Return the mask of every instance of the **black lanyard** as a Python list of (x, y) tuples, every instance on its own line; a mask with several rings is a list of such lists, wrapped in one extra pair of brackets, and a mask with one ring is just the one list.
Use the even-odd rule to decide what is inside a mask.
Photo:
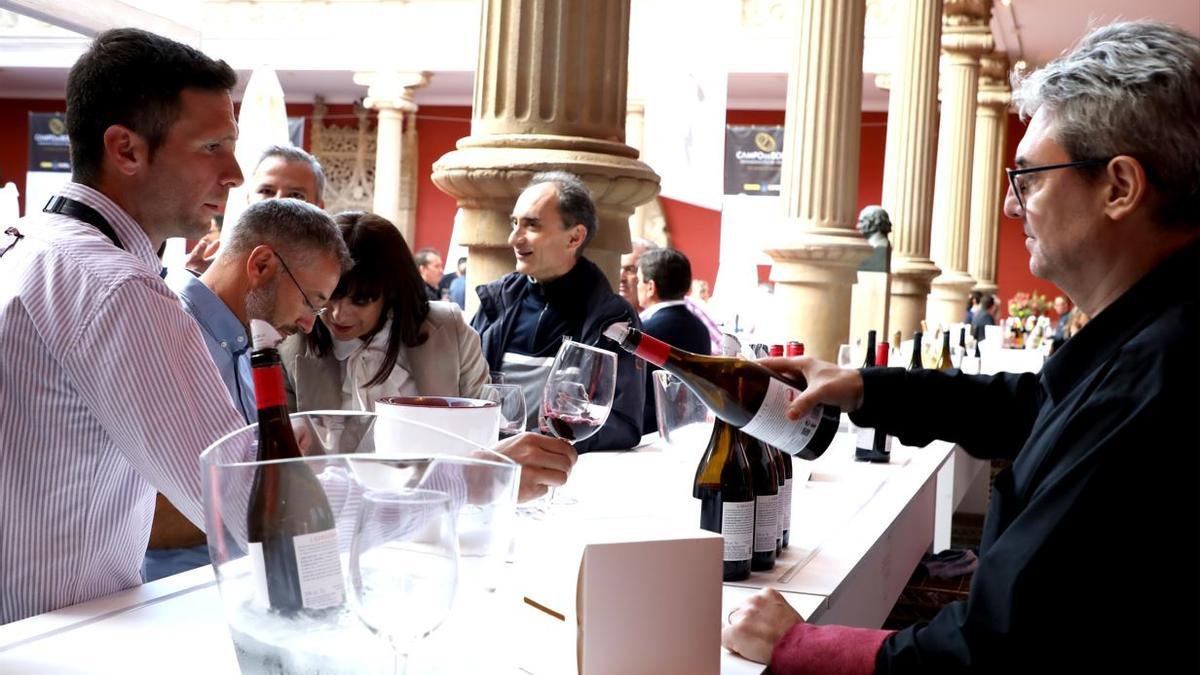
[(70, 217), (93, 226), (103, 234), (119, 249), (124, 249), (115, 231), (106, 219), (97, 211), (84, 203), (62, 196), (54, 196), (47, 203), (43, 209), (44, 213), (58, 214)]

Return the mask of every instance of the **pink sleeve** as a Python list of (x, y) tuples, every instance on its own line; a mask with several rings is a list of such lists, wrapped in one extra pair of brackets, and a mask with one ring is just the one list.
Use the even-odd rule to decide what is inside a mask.
[(801, 622), (787, 632), (774, 648), (770, 664), (770, 670), (778, 675), (805, 675), (810, 674), (837, 675), (868, 675), (875, 672), (875, 657), (884, 640), (891, 635), (893, 631), (857, 628), (836, 625), (820, 626)]

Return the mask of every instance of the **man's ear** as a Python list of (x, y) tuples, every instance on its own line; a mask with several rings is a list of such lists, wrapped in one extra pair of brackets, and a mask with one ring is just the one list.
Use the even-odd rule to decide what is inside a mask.
[(579, 249), (583, 244), (586, 239), (587, 233), (587, 228), (582, 224), (573, 225), (571, 236), (569, 240), (569, 247), (578, 254)]
[(263, 244), (254, 248), (247, 257), (245, 264), (245, 272), (250, 290), (261, 287), (272, 281), (277, 272), (278, 264), (273, 250), (270, 246)]
[(149, 145), (143, 137), (131, 129), (122, 125), (111, 125), (104, 131), (103, 140), (105, 158), (121, 175), (132, 176), (148, 167), (150, 159)]
[(1106, 167), (1106, 174), (1109, 184), (1104, 196), (1105, 200), (1104, 206), (1106, 214), (1111, 220), (1120, 220), (1126, 218), (1140, 207), (1144, 205), (1148, 197), (1148, 179), (1141, 163), (1130, 156), (1120, 155), (1111, 160)]
[(645, 280), (647, 296), (651, 299), (657, 299), (658, 297), (656, 281), (648, 279)]

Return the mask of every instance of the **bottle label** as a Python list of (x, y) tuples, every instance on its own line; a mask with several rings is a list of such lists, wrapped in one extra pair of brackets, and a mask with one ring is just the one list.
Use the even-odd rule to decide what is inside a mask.
[(766, 395), (757, 413), (741, 430), (746, 433), (789, 454), (797, 455), (805, 448), (815, 433), (823, 415), (823, 407), (818, 405), (803, 418), (794, 422), (788, 419), (785, 415), (788, 406), (801, 392), (776, 378), (771, 377)]
[(750, 560), (752, 556), (752, 547), (754, 532), (755, 503), (750, 501), (744, 502), (723, 502), (722, 507), (722, 516), (721, 531), (724, 541), (724, 560), (729, 562)]
[[(344, 603), (344, 589), (340, 556), (338, 551), (336, 528), (292, 537), (295, 554), (302, 603), (305, 609), (322, 609), (339, 606)], [(249, 548), (256, 598), (261, 605), (270, 606), (263, 547), (260, 542), (249, 542)]]
[(779, 496), (780, 502), (780, 509), (781, 531), (786, 531), (790, 532), (790, 523), (792, 496), (793, 479), (787, 477)]
[(778, 524), (778, 501), (776, 495), (756, 496), (755, 505), (754, 552), (776, 551), (776, 540), (779, 535)]
[(252, 368), (252, 374), (257, 408), (261, 410), (284, 405), (286, 404), (286, 397), (284, 387), (282, 368), (277, 365)]
[(874, 429), (867, 427), (857, 427), (856, 436), (856, 448), (860, 448), (865, 450), (869, 450), (873, 449), (874, 437)]

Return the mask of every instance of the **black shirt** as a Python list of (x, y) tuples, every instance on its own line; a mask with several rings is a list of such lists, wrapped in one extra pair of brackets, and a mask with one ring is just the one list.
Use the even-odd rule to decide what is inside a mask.
[(1132, 666), (1145, 673), (1169, 664), (1175, 673), (1200, 670), (1200, 554), (1200, 356), (1200, 245), (1192, 245), (1155, 269), (1096, 317), (1047, 361), (1041, 373), (968, 376), (955, 371), (864, 370), (864, 406), (851, 416), (856, 425), (881, 427), (911, 446), (938, 438), (957, 443), (973, 456), (1014, 460), (995, 480), (975, 574), (967, 601), (948, 604), (929, 624), (903, 630), (887, 639), (877, 656), (877, 672), (938, 672), (964, 670), (1015, 672), (1062, 667), (1078, 673)]

